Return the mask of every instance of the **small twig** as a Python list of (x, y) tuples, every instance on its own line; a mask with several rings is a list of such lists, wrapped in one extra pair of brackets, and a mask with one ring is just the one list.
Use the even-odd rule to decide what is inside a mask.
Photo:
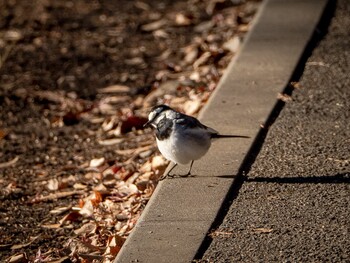
[(1, 163), (0, 164), (0, 168), (6, 168), (15, 164), (19, 159), (19, 158), (17, 155), (15, 158), (7, 162)]

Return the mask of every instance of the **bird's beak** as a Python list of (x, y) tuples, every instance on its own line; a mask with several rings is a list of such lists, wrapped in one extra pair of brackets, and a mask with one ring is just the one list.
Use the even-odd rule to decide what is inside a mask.
[(151, 121), (150, 120), (146, 122), (143, 126), (143, 128), (147, 128), (151, 126)]

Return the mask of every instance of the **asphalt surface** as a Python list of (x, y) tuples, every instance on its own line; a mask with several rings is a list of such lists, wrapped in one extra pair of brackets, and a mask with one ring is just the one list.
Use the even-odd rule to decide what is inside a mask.
[(292, 100), (287, 103), (268, 133), (260, 152), (246, 177), (221, 224), (212, 234), (213, 239), (200, 262), (350, 262), (350, 114), (350, 2), (346, 0), (339, 0), (327, 33), (309, 57), (299, 83), (292, 94)]

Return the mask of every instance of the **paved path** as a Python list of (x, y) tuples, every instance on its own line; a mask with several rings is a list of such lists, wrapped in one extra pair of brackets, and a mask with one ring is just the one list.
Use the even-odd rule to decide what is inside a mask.
[(206, 252), (203, 258), (211, 262), (350, 262), (350, 84), (350, 2), (346, 0), (339, 0), (328, 33), (315, 49), (307, 61), (299, 86), (293, 93), (291, 102), (287, 103), (276, 121), (269, 131), (260, 153), (247, 176), (222, 223), (216, 230), (213, 241)]

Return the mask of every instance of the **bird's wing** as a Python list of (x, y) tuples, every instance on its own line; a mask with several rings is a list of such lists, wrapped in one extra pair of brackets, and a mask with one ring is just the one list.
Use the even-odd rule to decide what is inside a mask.
[(205, 129), (209, 134), (214, 135), (218, 134), (218, 131), (215, 130), (203, 124), (197, 119), (191, 116), (185, 115), (180, 113), (176, 121), (179, 124), (185, 126), (190, 129), (199, 128)]

